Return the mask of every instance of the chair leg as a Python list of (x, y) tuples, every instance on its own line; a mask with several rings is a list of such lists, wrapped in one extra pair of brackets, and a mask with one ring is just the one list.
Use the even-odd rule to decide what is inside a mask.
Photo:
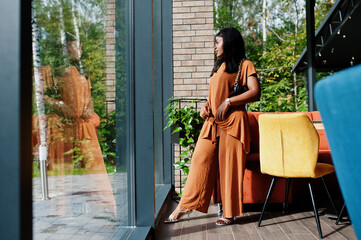
[(338, 216), (336, 222), (336, 224), (337, 226), (342, 217), (342, 215), (346, 205), (344, 204), (346, 203), (344, 203), (342, 208)]
[(223, 207), (222, 203), (218, 203), (218, 211), (217, 212), (218, 216), (222, 216), (223, 214)]
[(288, 197), (289, 195), (290, 181), (292, 179), (288, 178), (286, 180), (285, 198), (285, 200), (283, 204), (283, 213), (286, 213), (288, 209)]
[(320, 238), (323, 238), (322, 233), (321, 227), (320, 224), (318, 212), (315, 204), (313, 193), (310, 180), (308, 180), (308, 185), (311, 197), (313, 208), (315, 216), (317, 226)]
[(325, 177), (321, 177), (323, 184), (326, 190), (327, 194), (332, 206), (334, 213), (335, 211), (336, 216), (338, 216), (338, 214), (336, 208), (329, 192), (325, 181), (324, 178)]
[(260, 227), (264, 212), (267, 204), (271, 195), (274, 185), (276, 178), (277, 177), (273, 177), (268, 191), (265, 202), (263, 206), (263, 207), (258, 223), (258, 227)]

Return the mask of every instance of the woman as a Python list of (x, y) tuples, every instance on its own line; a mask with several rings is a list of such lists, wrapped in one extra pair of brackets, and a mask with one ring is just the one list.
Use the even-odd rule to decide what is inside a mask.
[[(243, 38), (236, 28), (229, 27), (221, 30), (215, 37), (215, 52), (217, 59), (211, 74), (208, 100), (201, 110), (201, 117), (205, 119), (193, 156), (187, 181), (179, 205), (165, 221), (165, 223), (172, 223), (195, 210), (207, 213), (211, 197), (219, 169), (221, 195), (223, 208), (223, 217), (217, 220), (216, 225), (228, 225), (233, 223), (234, 217), (243, 215), (243, 175), (245, 167), (246, 156), (250, 148), (250, 140), (248, 118), (245, 108), (245, 104), (259, 99), (260, 90), (254, 66), (246, 57)], [(233, 86), (241, 63), (241, 71), (238, 84), (247, 85), (249, 90), (239, 95), (235, 96), (233, 92)]]

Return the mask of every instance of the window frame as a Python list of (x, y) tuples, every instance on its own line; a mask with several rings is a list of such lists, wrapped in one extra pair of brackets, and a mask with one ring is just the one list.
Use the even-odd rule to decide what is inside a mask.
[(28, 79), (32, 79), (31, 64), (32, 57), (31, 44), (31, 1), (9, 0), (3, 0), (0, 4), (0, 30), (3, 34), (0, 37), (0, 46), (5, 46), (0, 49), (1, 58), (0, 73), (0, 109), (2, 117), (0, 119), (1, 132), (0, 135), (0, 149), (2, 153), (0, 160), (1, 167), (0, 172), (1, 179), (0, 184), (0, 208), (3, 215), (8, 217), (2, 219), (0, 225), (0, 239), (25, 239), (32, 234), (32, 171), (31, 144), (32, 88), (32, 82)]

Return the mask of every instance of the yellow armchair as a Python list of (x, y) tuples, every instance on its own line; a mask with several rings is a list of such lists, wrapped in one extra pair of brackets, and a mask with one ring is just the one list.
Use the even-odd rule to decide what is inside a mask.
[[(319, 143), (319, 136), (311, 121), (305, 113), (291, 113), (289, 114), (263, 114), (259, 116), (260, 152), (260, 167), (262, 173), (274, 176), (271, 183), (261, 214), (258, 225), (260, 227), (264, 212), (273, 188), (274, 184), (278, 177), (287, 178), (284, 211), (287, 207), (288, 196), (290, 181), (291, 178), (321, 178), (326, 190), (328, 196), (337, 215), (336, 209), (326, 186), (323, 176), (334, 172), (334, 168), (331, 164), (317, 163)], [(310, 192), (317, 225), (320, 237), (322, 238), (322, 233), (317, 210), (315, 204), (312, 191), (311, 182), (307, 181)]]

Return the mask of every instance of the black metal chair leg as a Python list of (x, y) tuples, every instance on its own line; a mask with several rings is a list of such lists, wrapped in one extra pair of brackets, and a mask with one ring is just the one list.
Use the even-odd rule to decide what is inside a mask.
[(346, 205), (344, 204), (346, 203), (344, 203), (342, 208), (338, 216), (336, 222), (336, 224), (337, 226), (342, 217), (342, 215)]
[(283, 213), (286, 213), (288, 209), (288, 198), (289, 194), (290, 182), (291, 179), (287, 178), (286, 181), (285, 197), (285, 200), (283, 204)]
[(223, 207), (222, 203), (218, 203), (218, 211), (217, 212), (218, 216), (222, 216), (223, 214)]
[(270, 187), (267, 194), (265, 202), (263, 206), (263, 207), (258, 223), (258, 227), (260, 227), (264, 212), (267, 204), (271, 195), (274, 185), (276, 178), (277, 177), (273, 177), (271, 182)]
[(313, 207), (316, 221), (317, 226), (320, 238), (323, 238), (322, 233), (321, 227), (320, 224), (318, 212), (315, 204), (313, 193), (310, 180), (308, 180), (308, 185), (311, 197)]
[(338, 216), (338, 213), (333, 201), (329, 192), (327, 186), (325, 182), (324, 177), (321, 177), (322, 181), (327, 193), (328, 197), (329, 198), (334, 212), (335, 212), (336, 216)]

